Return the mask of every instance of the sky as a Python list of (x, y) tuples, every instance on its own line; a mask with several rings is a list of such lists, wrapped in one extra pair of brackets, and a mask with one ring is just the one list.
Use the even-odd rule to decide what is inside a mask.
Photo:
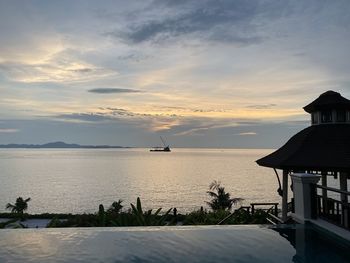
[(0, 0), (0, 144), (15, 143), (45, 143), (55, 141), (85, 144), (103, 144), (142, 147), (159, 146), (161, 134), (172, 147), (265, 148), (275, 148), (284, 144), (291, 136), (309, 125), (311, 117), (301, 108), (329, 89), (339, 92), (345, 97), (350, 98), (350, 0), (175, 0), (109, 1), (73, 0), (48, 1), (44, 0)]

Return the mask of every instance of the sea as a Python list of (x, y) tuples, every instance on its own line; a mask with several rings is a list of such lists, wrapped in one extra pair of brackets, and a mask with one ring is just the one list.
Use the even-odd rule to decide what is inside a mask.
[(280, 202), (281, 198), (277, 194), (278, 183), (273, 170), (258, 166), (254, 161), (274, 151), (270, 149), (183, 149), (173, 148), (171, 153), (161, 152), (150, 152), (149, 149), (134, 148), (130, 149), (0, 149), (0, 212), (5, 212), (6, 203), (14, 203), (17, 197), (30, 198), (28, 212), (33, 214), (40, 213), (93, 213), (97, 211), (99, 204), (103, 204), (106, 209), (115, 201), (122, 199), (125, 210), (140, 197), (144, 209), (157, 209), (162, 207), (163, 211), (176, 207), (180, 213), (186, 213), (198, 209), (202, 206), (208, 208), (207, 203), (210, 199), (207, 193), (210, 183), (217, 180), (233, 198), (243, 198), (244, 200), (236, 206), (247, 205), (253, 202)]

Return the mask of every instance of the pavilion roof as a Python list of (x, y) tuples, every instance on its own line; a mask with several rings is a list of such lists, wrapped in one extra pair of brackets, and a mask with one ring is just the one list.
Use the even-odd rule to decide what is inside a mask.
[(340, 93), (332, 91), (327, 91), (319, 96), (318, 98), (303, 108), (306, 112), (311, 113), (319, 110), (336, 109), (349, 109), (350, 111), (350, 100), (347, 99), (341, 96)]
[(261, 166), (269, 167), (278, 169), (282, 169), (298, 171), (305, 171), (309, 170), (316, 171), (337, 171), (350, 172), (350, 124), (329, 124), (324, 125), (317, 125), (311, 126), (301, 131), (292, 137), (284, 146), (272, 153), (258, 160), (257, 163)]

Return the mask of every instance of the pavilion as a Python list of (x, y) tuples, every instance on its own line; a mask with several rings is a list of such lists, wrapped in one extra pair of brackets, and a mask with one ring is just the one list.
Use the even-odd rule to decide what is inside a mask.
[[(295, 135), (283, 146), (274, 152), (258, 160), (257, 163), (261, 166), (283, 170), (283, 175), (281, 196), (282, 194), (282, 221), (286, 222), (291, 216), (295, 221), (302, 222), (313, 220), (325, 220), (348, 230), (350, 229), (350, 207), (348, 197), (350, 194), (348, 190), (348, 181), (350, 178), (350, 100), (343, 97), (338, 93), (333, 91), (326, 91), (315, 100), (303, 108), (311, 115), (311, 125)], [(288, 181), (290, 176), (292, 180), (291, 187), (293, 192), (294, 210), (289, 213), (288, 206)], [(329, 187), (326, 180), (330, 177), (339, 178), (339, 187)], [(320, 178), (321, 178), (321, 184), (317, 184)]]

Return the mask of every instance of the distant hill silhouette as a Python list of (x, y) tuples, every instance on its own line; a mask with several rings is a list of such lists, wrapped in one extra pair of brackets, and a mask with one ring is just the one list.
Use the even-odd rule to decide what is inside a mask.
[(0, 145), (0, 148), (28, 148), (32, 149), (49, 148), (76, 148), (95, 149), (99, 149), (118, 148), (131, 148), (129, 147), (118, 146), (100, 145), (86, 145), (72, 144), (68, 144), (64, 142), (50, 142), (52, 143), (40, 144), (12, 144)]

